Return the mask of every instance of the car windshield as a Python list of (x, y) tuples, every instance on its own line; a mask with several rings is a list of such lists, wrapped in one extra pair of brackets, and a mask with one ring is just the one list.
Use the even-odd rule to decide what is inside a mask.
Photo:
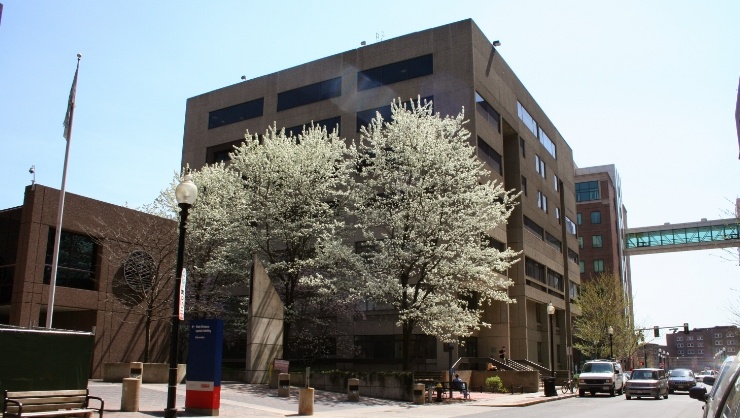
[(673, 377), (689, 377), (690, 375), (690, 371), (688, 370), (673, 370), (670, 372), (670, 376)]
[(583, 372), (588, 373), (612, 373), (613, 371), (612, 365), (607, 363), (588, 363), (584, 365)]
[(634, 380), (653, 380), (657, 379), (657, 373), (656, 371), (644, 370), (635, 370), (632, 374), (631, 379)]

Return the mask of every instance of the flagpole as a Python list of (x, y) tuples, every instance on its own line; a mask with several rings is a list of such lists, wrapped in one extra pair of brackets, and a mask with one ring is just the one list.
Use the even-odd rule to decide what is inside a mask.
[(53, 309), (55, 297), (56, 284), (61, 236), (65, 194), (66, 186), (66, 179), (70, 147), (71, 143), (71, 137), (75, 104), (76, 88), (81, 54), (77, 54), (77, 65), (69, 98), (67, 112), (65, 116), (64, 125), (65, 129), (63, 135), (66, 140), (66, 146), (63, 173), (57, 217), (53, 253), (47, 310), (45, 329), (51, 329), (52, 325)]

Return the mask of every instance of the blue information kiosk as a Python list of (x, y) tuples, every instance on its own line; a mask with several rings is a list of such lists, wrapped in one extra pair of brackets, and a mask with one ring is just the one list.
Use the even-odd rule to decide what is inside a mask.
[(186, 411), (191, 411), (204, 415), (217, 416), (220, 406), (220, 397), (223, 333), (223, 319), (203, 319), (190, 321), (187, 369), (186, 398)]

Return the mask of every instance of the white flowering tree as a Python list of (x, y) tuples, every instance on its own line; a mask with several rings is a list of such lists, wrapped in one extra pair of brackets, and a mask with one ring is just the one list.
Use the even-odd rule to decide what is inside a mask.
[(405, 371), (410, 369), (411, 332), (416, 328), (445, 342), (454, 342), (489, 324), (482, 321), (482, 310), (492, 301), (512, 302), (506, 290), (513, 283), (502, 274), (516, 259), (517, 254), (510, 249), (500, 251), (488, 245), (487, 232), (505, 223), (513, 208), (515, 195), (496, 182), (486, 180), (487, 171), (476, 157), (476, 150), (469, 142), (470, 133), (464, 127), (463, 112), (453, 118), (433, 114), (431, 104), (411, 103), (406, 107), (395, 100), (392, 105), (392, 121), (386, 123), (380, 114), (361, 133), (358, 149), (358, 165), (361, 179), (356, 185), (354, 197), (356, 220), (365, 232), (364, 256), (368, 267), (367, 285), (368, 297), (374, 301), (392, 305), (398, 314), (397, 325), (402, 328), (403, 344), (402, 364)]
[[(318, 355), (330, 345), (335, 346), (331, 338), (337, 328), (332, 325), (338, 316), (353, 314), (356, 298), (355, 285), (361, 277), (361, 262), (346, 238), (351, 233), (346, 221), (346, 207), (354, 169), (353, 147), (348, 147), (344, 140), (320, 126), (306, 127), (302, 133), (294, 137), (272, 126), (263, 136), (246, 134), (247, 140), (233, 151), (229, 169), (237, 173), (242, 187), (237, 214), (242, 223), (235, 237), (237, 243), (257, 255), (265, 266), (285, 305), (284, 347), (288, 354), (310, 357)], [(226, 208), (233, 211), (235, 207), (225, 203)]]

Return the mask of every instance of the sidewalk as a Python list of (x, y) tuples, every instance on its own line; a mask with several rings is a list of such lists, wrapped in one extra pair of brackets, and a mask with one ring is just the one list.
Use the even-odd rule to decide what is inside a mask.
[[(365, 397), (361, 397), (359, 402), (348, 402), (346, 394), (335, 393), (316, 390), (314, 398), (314, 416), (347, 418), (383, 415), (402, 415), (406, 417), (450, 417), (471, 413), (471, 407), (519, 407), (569, 398), (578, 395), (573, 394), (545, 397), (543, 392), (519, 394), (499, 394), (471, 392), (471, 400), (462, 400), (458, 393), (453, 399), (419, 405), (413, 403)], [(277, 390), (270, 389), (265, 385), (250, 384), (235, 382), (222, 382), (219, 416), (226, 417), (285, 417), (298, 415), (298, 388), (293, 387), (288, 398), (277, 397)], [(168, 389), (166, 384), (141, 384), (139, 412), (120, 412), (122, 383), (107, 383), (92, 379), (89, 383), (90, 394), (105, 399), (105, 418), (141, 418), (162, 417), (165, 409)], [(203, 416), (184, 412), (185, 385), (181, 384), (177, 389), (178, 416), (187, 417)]]

